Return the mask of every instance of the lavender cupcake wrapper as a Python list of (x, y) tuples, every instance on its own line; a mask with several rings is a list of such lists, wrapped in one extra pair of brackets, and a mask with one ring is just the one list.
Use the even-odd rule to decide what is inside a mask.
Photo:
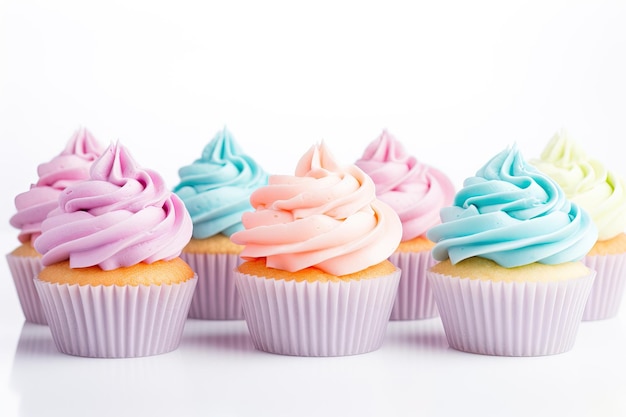
[(563, 281), (543, 282), (498, 282), (476, 279), (460, 278), (429, 272), (428, 275), (439, 310), (447, 340), (450, 346), (457, 350), (473, 353), (502, 356), (539, 356), (557, 354), (571, 350), (574, 344), (585, 305), (594, 280), (595, 273), (593, 270), (590, 275), (580, 278)]
[(105, 286), (54, 284), (35, 279), (35, 284), (57, 349), (63, 353), (76, 356), (99, 358), (124, 358), (148, 356), (165, 353), (175, 350), (180, 343), (191, 300), (197, 281), (195, 277), (182, 283), (169, 285)]
[(9, 254), (6, 257), (13, 279), (20, 304), (26, 321), (32, 323), (37, 324), (46, 325), (47, 321), (42, 307), (40, 299), (35, 287), (33, 280), (43, 268), (40, 257), (26, 257)]
[(188, 318), (208, 320), (244, 320), (243, 311), (234, 281), (233, 270), (242, 262), (240, 257), (235, 254), (199, 254), (182, 252), (180, 256), (198, 274), (198, 283), (192, 299)]
[(426, 275), (427, 270), (437, 262), (433, 259), (430, 251), (423, 251), (419, 252), (394, 252), (388, 259), (402, 271), (396, 299), (391, 313), (390, 320), (416, 320), (436, 317), (439, 315), (434, 297), (428, 281)]
[(615, 317), (619, 312), (625, 289), (626, 277), (626, 254), (617, 254), (613, 255), (605, 255), (587, 256), (582, 260), (588, 268), (596, 271), (596, 277), (583, 314), (582, 320), (586, 321), (601, 320)]
[(389, 275), (368, 279), (333, 282), (302, 282), (279, 280), (254, 276), (235, 272), (236, 284), (241, 297), (244, 314), (251, 338), (256, 349), (271, 353), (296, 356), (345, 356), (365, 353), (377, 350), (382, 345), (400, 277), (400, 270)]

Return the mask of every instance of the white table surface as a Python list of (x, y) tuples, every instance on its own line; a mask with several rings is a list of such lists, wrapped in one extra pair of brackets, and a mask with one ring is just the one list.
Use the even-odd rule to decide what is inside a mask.
[[(188, 320), (181, 345), (176, 351), (158, 356), (132, 359), (95, 359), (75, 357), (59, 353), (54, 346), (48, 327), (25, 323), (6, 261), (1, 263), (0, 296), (0, 416), (6, 416), (202, 416), (474, 416), (626, 416), (626, 324), (624, 307), (616, 318), (597, 322), (582, 322), (574, 349), (560, 355), (526, 358), (492, 357), (459, 352), (448, 347), (439, 318), (420, 321), (390, 322), (384, 344), (378, 351), (350, 357), (314, 358), (280, 356), (254, 350), (244, 321), (214, 321)], [(3, 233), (1, 246), (6, 254), (13, 248), (15, 236)]]

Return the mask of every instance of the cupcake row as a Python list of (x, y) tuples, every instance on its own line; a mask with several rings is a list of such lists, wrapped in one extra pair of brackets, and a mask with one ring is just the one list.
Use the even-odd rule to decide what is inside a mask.
[(533, 356), (561, 353), (572, 349), (580, 321), (604, 319), (617, 315), (623, 291), (626, 214), (625, 182), (591, 158), (564, 134), (556, 134), (540, 157), (528, 164), (515, 144), (498, 153), (456, 190), (445, 173), (408, 155), (402, 144), (386, 131), (367, 146), (361, 158), (349, 165), (340, 164), (324, 142), (312, 146), (297, 163), (294, 175), (269, 175), (245, 152), (225, 128), (206, 145), (199, 159), (179, 170), (180, 182), (170, 191), (159, 174), (136, 163), (128, 149), (118, 142), (104, 149), (85, 128), (75, 133), (61, 154), (38, 167), (39, 181), (14, 199), (17, 212), (10, 220), (22, 244), (6, 256), (26, 321), (49, 326), (58, 350), (67, 354), (95, 357), (136, 357), (169, 352), (179, 345), (186, 319), (245, 320), (255, 347), (266, 352), (300, 356), (340, 356), (370, 352), (381, 347), (389, 320), (416, 320), (440, 316), (450, 347), (467, 352), (512, 356)]

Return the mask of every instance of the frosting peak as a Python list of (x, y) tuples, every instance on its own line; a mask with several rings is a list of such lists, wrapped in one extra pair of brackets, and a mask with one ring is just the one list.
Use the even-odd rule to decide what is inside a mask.
[(193, 223), (193, 237), (199, 239), (207, 238), (220, 233), (229, 236), (236, 231), (243, 230), (241, 219), (242, 213), (253, 210), (248, 199), (252, 191), (262, 185), (267, 184), (267, 174), (254, 160), (243, 152), (229, 131), (223, 128), (204, 148), (201, 157), (188, 166), (183, 167), (179, 170), (180, 182), (174, 189), (175, 193), (183, 200), (191, 216)]
[(449, 258), (453, 264), (470, 257), (477, 256), (490, 259), (505, 267), (514, 267), (532, 263), (557, 264), (582, 259), (593, 245), (597, 237), (597, 230), (587, 213), (566, 199), (562, 189), (550, 178), (525, 162), (516, 145), (495, 156), (472, 177), (466, 179), (462, 188), (456, 195), (452, 206), (443, 208), (441, 212), (442, 224), (435, 226), (428, 231), (427, 236), (436, 243), (432, 253), (434, 258), (440, 261)]
[(454, 186), (448, 177), (440, 171), (428, 165), (419, 163), (416, 158), (408, 154), (401, 142), (384, 130), (381, 135), (367, 146), (361, 158), (357, 160), (355, 164), (371, 177), (375, 184), (378, 198), (392, 207), (399, 216), (403, 227), (402, 241), (406, 241), (425, 234), (430, 227), (440, 223), (439, 210), (444, 206), (451, 204), (454, 193)]
[(101, 154), (103, 150), (103, 146), (96, 140), (89, 130), (84, 127), (80, 127), (73, 135), (67, 143), (65, 148), (60, 155), (76, 155), (84, 157), (86, 159), (90, 159)]
[(30, 186), (29, 190), (16, 196), (15, 201), (17, 212), (10, 220), (10, 224), (16, 228), (21, 229), (18, 238), (23, 243), (32, 242), (41, 234), (41, 223), (46, 217), (58, 204), (57, 200), (62, 190), (74, 183), (88, 178), (91, 164), (100, 156), (104, 149), (86, 128), (79, 128), (68, 141), (63, 151), (48, 162), (40, 164), (37, 169), (38, 181)]
[(541, 158), (529, 161), (537, 168), (555, 180), (563, 189), (567, 198), (587, 211), (598, 229), (598, 240), (608, 240), (625, 231), (626, 227), (626, 181), (610, 171), (598, 161), (587, 156), (582, 149), (564, 130), (555, 134), (541, 154)]
[(250, 201), (256, 211), (244, 213), (242, 219), (245, 229), (230, 236), (232, 241), (246, 246), (240, 255), (246, 260), (264, 258), (268, 267), (294, 272), (312, 266), (335, 275), (343, 275), (359, 271), (384, 260), (397, 248), (401, 235), (401, 224), (395, 212), (388, 205), (376, 199), (374, 183), (364, 172), (354, 165), (343, 167), (338, 164), (323, 142), (311, 147), (298, 162), (294, 176), (282, 175), (270, 176), (268, 185), (260, 188), (252, 193)]
[(192, 225), (189, 215), (180, 199), (166, 189), (163, 179), (155, 172), (138, 166), (126, 148), (118, 143), (110, 145), (92, 166), (89, 179), (68, 186), (60, 195), (57, 208), (53, 210), (42, 224), (42, 234), (35, 241), (35, 248), (43, 255), (42, 260), (44, 266), (69, 259), (71, 268), (78, 268), (99, 265), (104, 271), (133, 265), (141, 262), (150, 263), (160, 260), (169, 260), (177, 257), (190, 238)]

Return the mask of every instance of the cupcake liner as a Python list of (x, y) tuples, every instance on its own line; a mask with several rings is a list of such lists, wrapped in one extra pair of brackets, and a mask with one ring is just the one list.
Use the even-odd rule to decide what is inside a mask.
[(388, 259), (402, 271), (396, 299), (391, 313), (390, 320), (412, 320), (432, 318), (438, 316), (438, 310), (428, 281), (426, 277), (426, 272), (435, 262), (430, 251), (423, 251), (419, 252), (394, 252)]
[(592, 271), (589, 276), (565, 281), (543, 282), (495, 282), (486, 280), (461, 278), (429, 272), (428, 276), (439, 310), (448, 343), (454, 349), (467, 352), (490, 355), (507, 356), (538, 356), (562, 353), (571, 349), (575, 341), (582, 315), (596, 272)]
[(35, 288), (33, 280), (43, 268), (40, 257), (31, 257), (17, 256), (7, 253), (6, 257), (14, 282), (20, 304), (26, 321), (32, 323), (46, 325), (47, 323), (41, 304), (39, 296)]
[(303, 356), (344, 356), (364, 353), (376, 350), (382, 345), (400, 277), (400, 270), (389, 275), (368, 279), (333, 282), (302, 282), (279, 280), (254, 276), (235, 272), (235, 280), (242, 302), (245, 319), (255, 348), (262, 351), (284, 355)]
[(586, 321), (607, 319), (614, 317), (618, 314), (621, 303), (623, 297), (626, 280), (626, 254), (617, 254), (615, 255), (606, 255), (586, 256), (583, 261), (587, 267), (596, 271), (596, 277), (583, 314), (582, 320)]
[(147, 356), (165, 353), (174, 350), (179, 346), (197, 278), (195, 277), (182, 283), (170, 285), (104, 286), (53, 284), (36, 279), (34, 281), (56, 346), (59, 351), (70, 355), (99, 358), (122, 358)]
[(198, 274), (198, 283), (192, 299), (188, 318), (211, 320), (243, 320), (244, 318), (240, 300), (235, 285), (232, 271), (242, 262), (237, 254), (199, 254), (182, 252), (180, 256)]

